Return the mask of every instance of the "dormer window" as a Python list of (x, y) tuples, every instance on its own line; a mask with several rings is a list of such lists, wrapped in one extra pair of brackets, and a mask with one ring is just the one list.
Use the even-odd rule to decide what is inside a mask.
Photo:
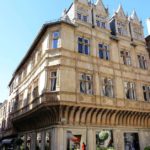
[(77, 13), (77, 19), (83, 21), (84, 22), (88, 22), (88, 15), (81, 13)]
[(106, 23), (104, 21), (96, 20), (96, 23), (97, 27), (104, 28), (102, 29), (106, 28)]
[(118, 34), (121, 35), (127, 35), (127, 28), (125, 23), (119, 22), (117, 24)]
[(136, 27), (134, 27), (134, 37), (137, 39), (141, 39), (142, 37), (142, 32), (140, 28)]

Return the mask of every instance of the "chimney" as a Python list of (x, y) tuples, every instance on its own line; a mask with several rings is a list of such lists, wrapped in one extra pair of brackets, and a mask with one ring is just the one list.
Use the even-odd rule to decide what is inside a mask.
[(148, 34), (149, 36), (150, 34), (150, 18), (148, 18), (147, 21)]

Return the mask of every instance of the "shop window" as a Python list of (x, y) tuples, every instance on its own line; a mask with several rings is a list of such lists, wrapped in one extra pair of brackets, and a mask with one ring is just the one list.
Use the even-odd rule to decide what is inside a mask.
[(90, 49), (89, 40), (84, 38), (78, 37), (78, 52), (84, 54), (89, 55), (90, 51)]
[(30, 150), (31, 150), (31, 136), (29, 134), (27, 137), (27, 148), (25, 149)]
[(131, 60), (130, 53), (127, 51), (123, 51), (119, 52), (121, 53), (122, 60), (124, 65), (131, 65)]
[(56, 49), (57, 47), (58, 49), (58, 43), (60, 36), (60, 32), (59, 31), (55, 31), (54, 33), (53, 31), (52, 38), (53, 38), (52, 41), (53, 41), (52, 44), (52, 48)]
[(36, 146), (36, 150), (40, 150), (42, 147), (41, 143), (42, 145), (42, 140), (41, 133), (37, 133), (37, 137)]
[(101, 130), (100, 132), (96, 132), (96, 150), (102, 150), (105, 149), (103, 150), (107, 149), (105, 150), (110, 149), (114, 149), (114, 147), (113, 134), (112, 130)]
[(147, 62), (144, 56), (140, 55), (138, 55), (139, 68), (143, 69), (147, 69)]
[(143, 92), (144, 100), (146, 101), (150, 101), (150, 86), (148, 86), (144, 85), (143, 88)]
[(128, 99), (136, 99), (135, 88), (135, 84), (131, 82), (124, 82), (125, 94), (125, 98)]
[(114, 97), (113, 84), (113, 80), (109, 78), (103, 78), (102, 81), (103, 79), (102, 84), (103, 82), (102, 88), (103, 86), (102, 91), (103, 96), (109, 97), (113, 98)]
[(81, 137), (83, 137), (79, 134), (80, 135), (74, 135), (71, 131), (67, 131), (67, 150), (80, 150), (81, 148), (82, 146), (83, 148), (83, 143), (81, 143)]
[(110, 55), (109, 46), (104, 44), (100, 44), (98, 45), (99, 51), (99, 58), (101, 59), (110, 60)]
[(51, 150), (51, 143), (52, 145), (51, 140), (51, 132), (46, 132), (45, 141), (45, 150)]
[(139, 138), (138, 133), (124, 133), (124, 144), (125, 150), (140, 150), (139, 142)]
[(50, 74), (50, 90), (52, 91), (56, 91), (57, 77), (57, 72), (56, 71), (52, 71)]
[(91, 75), (83, 73), (81, 73), (80, 76), (80, 92), (86, 94), (93, 94), (93, 79)]

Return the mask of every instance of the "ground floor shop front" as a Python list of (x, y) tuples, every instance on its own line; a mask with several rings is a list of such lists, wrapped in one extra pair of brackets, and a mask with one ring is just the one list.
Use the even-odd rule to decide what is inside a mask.
[(70, 126), (54, 126), (47, 128), (38, 130), (19, 133), (19, 139), (20, 137), (23, 141), (23, 142), (21, 146), (22, 149), (31, 150), (82, 150), (86, 147), (86, 150), (144, 150), (145, 147), (150, 145), (150, 129), (142, 129), (126, 127), (100, 127)]

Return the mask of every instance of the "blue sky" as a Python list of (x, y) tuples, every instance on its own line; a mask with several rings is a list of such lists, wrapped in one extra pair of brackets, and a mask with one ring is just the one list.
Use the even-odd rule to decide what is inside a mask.
[[(45, 22), (59, 18), (61, 16), (62, 12), (65, 8), (68, 8), (73, 0), (0, 0), (0, 48), (1, 52), (0, 59), (0, 92), (0, 102), (1, 102), (8, 98), (8, 84), (10, 80), (15, 69), (23, 57), (30, 46), (35, 37), (42, 25)], [(110, 16), (117, 9), (119, 4), (122, 4), (126, 14), (131, 14), (132, 10), (135, 9), (139, 17), (143, 22), (145, 35), (147, 35), (146, 23), (146, 19), (150, 17), (150, 10), (149, 12), (150, 1), (148, 0), (140, 1), (142, 0), (103, 0), (105, 6), (109, 8)]]

